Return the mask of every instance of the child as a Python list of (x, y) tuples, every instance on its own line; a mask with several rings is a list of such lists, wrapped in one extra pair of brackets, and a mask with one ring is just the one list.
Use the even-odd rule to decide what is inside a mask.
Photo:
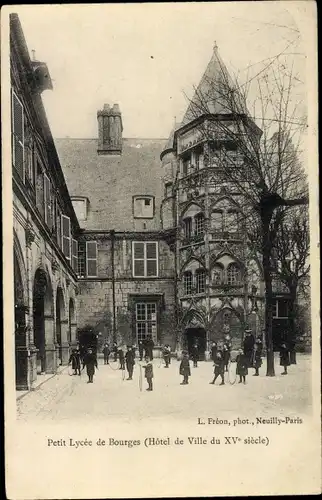
[(183, 353), (183, 358), (180, 364), (180, 368), (179, 371), (180, 375), (183, 375), (183, 380), (181, 383), (181, 385), (186, 385), (189, 383), (188, 380), (189, 376), (191, 375), (189, 359), (187, 351)]
[(254, 362), (255, 373), (254, 376), (259, 376), (259, 368), (261, 367), (262, 363), (261, 354), (262, 356), (262, 349), (263, 347), (262, 342), (260, 338), (257, 338), (255, 345)]
[(284, 342), (281, 346), (280, 353), (280, 365), (284, 367), (284, 372), (281, 373), (281, 375), (286, 375), (287, 373), (287, 366), (291, 365), (290, 364), (290, 360), (289, 351), (286, 344)]
[(215, 384), (216, 379), (220, 376), (222, 381), (220, 385), (224, 385), (225, 384), (224, 379), (224, 356), (222, 350), (217, 350), (216, 355), (214, 362), (215, 367), (214, 370), (214, 378), (212, 382), (209, 383), (211, 384)]
[(239, 383), (243, 383), (246, 384), (246, 377), (248, 373), (248, 360), (246, 355), (244, 354), (242, 349), (239, 349), (239, 353), (236, 358), (236, 363), (237, 365), (236, 370), (237, 376), (238, 374), (240, 378)]
[(153, 391), (153, 385), (152, 381), (153, 377), (153, 366), (152, 362), (149, 357), (150, 356), (145, 356), (145, 360), (146, 364), (142, 366), (145, 370), (145, 378), (147, 379), (148, 387), (146, 390), (149, 391)]

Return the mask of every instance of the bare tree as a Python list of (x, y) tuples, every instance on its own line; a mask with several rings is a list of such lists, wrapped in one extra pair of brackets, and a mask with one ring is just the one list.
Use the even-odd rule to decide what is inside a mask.
[(306, 119), (303, 115), (302, 104), (297, 91), (300, 79), (285, 55), (279, 55), (254, 77), (250, 78), (243, 84), (237, 80), (233, 81), (215, 49), (212, 63), (215, 68), (213, 72), (207, 70), (189, 105), (185, 120), (185, 124), (194, 120), (199, 134), (199, 140), (204, 143), (204, 171), (192, 172), (196, 183), (212, 183), (211, 178), (216, 178), (216, 182), (226, 182), (241, 194), (239, 199), (244, 217), (244, 226), (253, 245), (257, 246), (262, 258), (265, 286), (265, 330), (267, 354), (267, 376), (275, 376), (272, 331), (272, 271), (271, 263), (272, 251), (282, 223), (290, 208), (308, 204), (306, 179), (300, 161), (303, 133), (306, 128)]

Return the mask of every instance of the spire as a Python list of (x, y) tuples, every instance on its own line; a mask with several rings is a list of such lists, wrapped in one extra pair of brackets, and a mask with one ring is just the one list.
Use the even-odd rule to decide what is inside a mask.
[(232, 79), (229, 74), (227, 69), (220, 56), (218, 50), (218, 46), (215, 40), (213, 47), (213, 51), (211, 59), (203, 75), (185, 114), (182, 123), (184, 125), (197, 118), (205, 114), (229, 114), (232, 112), (230, 103), (228, 97), (230, 90), (234, 90), (235, 86)]

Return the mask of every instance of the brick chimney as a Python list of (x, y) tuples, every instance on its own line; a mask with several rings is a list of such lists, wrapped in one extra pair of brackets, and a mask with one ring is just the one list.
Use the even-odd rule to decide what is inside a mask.
[(112, 109), (109, 104), (104, 104), (103, 110), (99, 110), (97, 113), (98, 123), (98, 154), (103, 155), (118, 155), (122, 154), (122, 134), (123, 130), (122, 119), (120, 109), (118, 104), (114, 104)]

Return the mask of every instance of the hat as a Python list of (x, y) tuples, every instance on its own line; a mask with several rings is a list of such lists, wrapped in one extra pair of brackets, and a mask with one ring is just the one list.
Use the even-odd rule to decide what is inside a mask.
[(245, 333), (252, 333), (252, 330), (251, 329), (247, 329), (246, 328)]

